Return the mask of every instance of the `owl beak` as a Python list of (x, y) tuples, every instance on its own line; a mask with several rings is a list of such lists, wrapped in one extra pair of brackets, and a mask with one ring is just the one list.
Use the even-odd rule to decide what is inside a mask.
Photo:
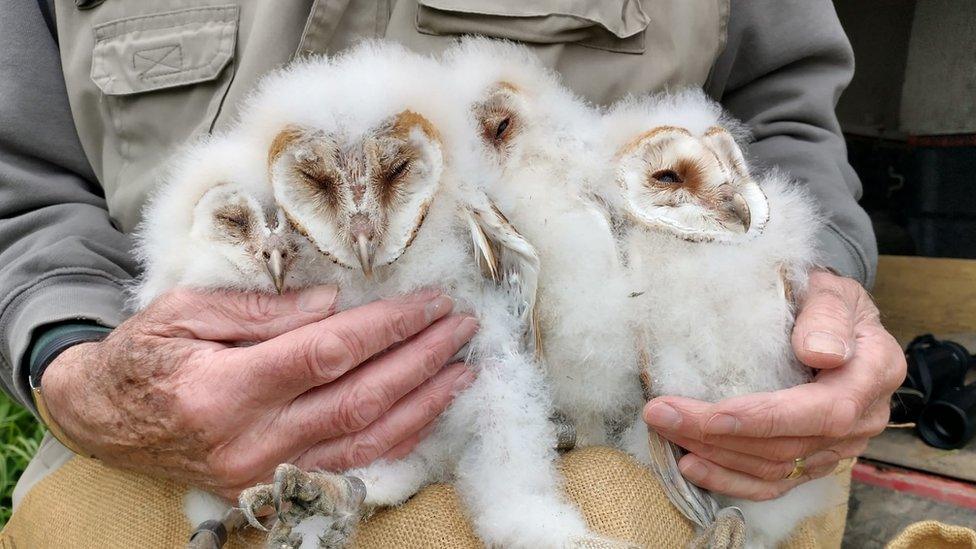
[(734, 193), (730, 205), (730, 209), (733, 214), (742, 225), (744, 229), (744, 232), (748, 232), (751, 225), (751, 214), (749, 206), (743, 196), (739, 193)]
[(364, 232), (361, 232), (356, 235), (356, 251), (363, 274), (367, 279), (371, 278), (373, 272), (372, 267), (372, 248), (368, 238)]
[(281, 251), (276, 248), (271, 251), (266, 263), (267, 270), (279, 295), (283, 292), (284, 276), (284, 266), (283, 257)]

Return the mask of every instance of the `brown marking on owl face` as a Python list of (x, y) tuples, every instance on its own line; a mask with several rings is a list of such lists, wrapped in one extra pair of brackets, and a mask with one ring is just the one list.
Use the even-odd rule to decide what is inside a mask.
[(253, 234), (255, 222), (249, 210), (240, 205), (234, 204), (230, 204), (221, 207), (214, 211), (214, 220), (218, 227), (223, 230), (223, 234), (228, 234), (233, 242), (243, 242), (249, 240)]
[(659, 136), (662, 134), (671, 132), (687, 136), (691, 136), (691, 134), (687, 129), (674, 126), (659, 126), (644, 132), (636, 136), (620, 148), (616, 154), (617, 158), (633, 152), (646, 141)]
[(313, 198), (321, 201), (334, 211), (339, 207), (340, 198), (337, 180), (338, 176), (331, 166), (327, 166), (321, 157), (299, 161), (293, 168), (301, 181), (305, 183)]
[(500, 152), (504, 150), (521, 130), (523, 122), (515, 103), (515, 96), (522, 93), (518, 87), (508, 82), (503, 81), (497, 83), (491, 88), (486, 98), (472, 107), (472, 111), (480, 127), (482, 141)]
[(302, 137), (303, 133), (301, 129), (295, 126), (289, 125), (280, 131), (273, 139), (268, 152), (268, 166), (270, 167), (287, 147), (297, 140)]
[(395, 116), (391, 125), (390, 136), (406, 140), (414, 127), (419, 127), (430, 139), (440, 142), (441, 140), (439, 132), (427, 118), (416, 112), (408, 109), (401, 112)]
[(414, 164), (418, 159), (419, 151), (405, 142), (397, 145), (392, 154), (377, 157), (374, 175), (374, 179), (377, 184), (379, 198), (384, 208), (392, 208), (403, 194), (403, 185), (410, 175)]

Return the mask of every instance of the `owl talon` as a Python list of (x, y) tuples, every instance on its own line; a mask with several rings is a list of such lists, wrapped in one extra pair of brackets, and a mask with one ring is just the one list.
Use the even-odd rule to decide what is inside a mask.
[(269, 531), (260, 521), (255, 514), (255, 511), (267, 506), (271, 503), (270, 493), (268, 485), (259, 485), (247, 489), (241, 492), (238, 499), (239, 506), (244, 517), (251, 526), (262, 531)]
[(255, 516), (255, 511), (266, 506), (272, 506), (278, 519), (268, 535), (267, 546), (282, 549), (298, 547), (302, 544), (302, 535), (292, 532), (293, 528), (307, 518), (314, 516), (322, 516), (333, 520), (329, 530), (320, 539), (320, 547), (342, 547), (358, 521), (359, 511), (365, 496), (365, 486), (360, 479), (324, 472), (306, 472), (291, 464), (281, 464), (276, 469), (272, 483), (256, 486), (243, 491), (239, 499), (244, 516), (250, 524), (263, 531), (268, 531)]

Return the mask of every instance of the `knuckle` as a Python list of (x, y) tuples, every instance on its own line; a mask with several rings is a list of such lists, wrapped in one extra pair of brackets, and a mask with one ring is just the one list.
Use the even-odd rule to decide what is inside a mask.
[(411, 323), (406, 311), (397, 308), (386, 317), (386, 323), (391, 338), (395, 342), (399, 342), (408, 338), (411, 334)]
[(253, 454), (247, 452), (231, 451), (212, 451), (207, 457), (207, 466), (214, 481), (220, 486), (236, 486), (247, 485), (254, 476), (254, 472), (258, 469), (259, 465), (258, 461)]
[(340, 397), (340, 405), (336, 413), (335, 425), (341, 432), (351, 433), (360, 431), (372, 423), (376, 419), (374, 411), (377, 407), (377, 398), (372, 390), (367, 387), (350, 391), (344, 396)]
[(853, 432), (862, 413), (862, 407), (860, 403), (857, 399), (849, 397), (844, 397), (834, 401), (832, 405), (831, 413), (825, 415), (823, 419), (824, 423), (821, 431), (824, 436), (832, 438), (844, 438), (848, 436)]
[(433, 394), (420, 401), (420, 409), (425, 419), (431, 420), (439, 416), (445, 406), (445, 399), (441, 398), (439, 394)]
[(422, 368), (422, 370), (428, 377), (438, 372), (444, 364), (442, 363), (447, 359), (443, 357), (443, 352), (436, 346), (426, 346), (419, 353), (419, 358)]
[(769, 444), (768, 449), (769, 450), (767, 459), (784, 462), (803, 456), (807, 449), (806, 441), (801, 438), (793, 438), (779, 441), (775, 444)]
[(779, 498), (783, 494), (785, 490), (777, 484), (764, 483), (764, 484), (756, 489), (749, 498), (755, 501), (768, 501)]
[(792, 471), (793, 465), (792, 463), (781, 462), (777, 461), (763, 461), (754, 473), (758, 478), (769, 481), (780, 480), (782, 479)]
[(274, 312), (273, 299), (268, 295), (252, 292), (248, 292), (240, 295), (240, 312), (245, 319), (258, 320), (273, 316)]
[(347, 462), (350, 466), (363, 466), (369, 464), (381, 454), (381, 445), (376, 437), (372, 435), (364, 433), (354, 438), (349, 444), (347, 448), (345, 457)]
[(304, 361), (311, 380), (318, 385), (331, 382), (338, 378), (340, 374), (353, 366), (363, 351), (363, 346), (358, 337), (350, 336), (342, 330), (324, 330), (315, 333), (304, 340), (303, 345), (299, 346), (298, 351), (302, 355), (293, 359)]

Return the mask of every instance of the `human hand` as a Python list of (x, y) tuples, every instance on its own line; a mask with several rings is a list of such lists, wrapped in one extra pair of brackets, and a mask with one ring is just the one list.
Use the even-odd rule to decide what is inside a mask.
[[(865, 289), (856, 281), (819, 270), (811, 273), (807, 295), (799, 310), (792, 335), (792, 344), (799, 361), (817, 370), (814, 382), (774, 392), (746, 395), (712, 403), (666, 396), (651, 400), (644, 409), (644, 420), (662, 435), (690, 452), (679, 461), (679, 469), (689, 481), (714, 492), (752, 500), (774, 499), (803, 482), (832, 473), (839, 460), (857, 456), (865, 449), (868, 439), (882, 432), (888, 422), (890, 397), (906, 376), (906, 362), (900, 344), (880, 325), (879, 312)], [(793, 471), (795, 458), (805, 458), (806, 472), (797, 479), (785, 479)]]
[(393, 459), (407, 454), (426, 434), (435, 419), (474, 375), (464, 364), (444, 365), (476, 333), (476, 321), (469, 316), (451, 315), (453, 301), (434, 291), (366, 305), (331, 316), (336, 288), (323, 286), (281, 296), (226, 292), (206, 293), (180, 289), (167, 293), (113, 331), (105, 341), (77, 345), (64, 351), (46, 370), (41, 383), (51, 416), (79, 447), (111, 465), (168, 477), (234, 499), (242, 489), (270, 479), (277, 464), (289, 461), (303, 468), (337, 471), (367, 464), (381, 456)]

